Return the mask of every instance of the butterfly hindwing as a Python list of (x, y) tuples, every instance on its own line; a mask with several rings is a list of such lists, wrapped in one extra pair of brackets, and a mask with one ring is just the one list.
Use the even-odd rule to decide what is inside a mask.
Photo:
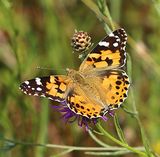
[(102, 111), (104, 107), (99, 103), (92, 98), (87, 95), (84, 92), (79, 86), (76, 86), (72, 91), (71, 89), (66, 98), (66, 102), (68, 106), (71, 110), (77, 114), (79, 114), (90, 119), (93, 118), (101, 117), (102, 115)]
[(76, 84), (73, 89), (69, 91), (67, 95), (66, 100), (68, 106), (71, 110), (77, 114), (80, 114), (86, 117), (91, 118), (95, 118), (100, 117), (105, 114), (109, 110), (117, 109), (124, 101), (127, 97), (128, 90), (129, 86), (129, 79), (126, 73), (122, 70), (108, 70), (96, 76), (92, 77), (87, 76), (87, 80), (85, 80), (85, 85), (81, 84), (80, 85)]
[(126, 61), (126, 55), (125, 46), (126, 48), (127, 35), (124, 29), (121, 28), (111, 33), (98, 43), (96, 47), (91, 51), (83, 62), (80, 67), (80, 71), (84, 71), (99, 70), (104, 70), (116, 68), (124, 66), (124, 65)]
[(122, 70), (110, 70), (100, 76), (101, 82), (100, 81), (99, 86), (105, 93), (105, 99), (106, 103), (108, 106), (110, 110), (118, 108), (124, 101), (127, 97), (129, 86), (130, 86), (129, 79), (126, 73)]
[(50, 75), (52, 76), (38, 78), (38, 77), (34, 79), (28, 80), (24, 82), (20, 85), (20, 89), (26, 94), (36, 96), (46, 97), (52, 100), (58, 101), (60, 102), (65, 100), (65, 93), (67, 89), (67, 87), (66, 76), (56, 76)]

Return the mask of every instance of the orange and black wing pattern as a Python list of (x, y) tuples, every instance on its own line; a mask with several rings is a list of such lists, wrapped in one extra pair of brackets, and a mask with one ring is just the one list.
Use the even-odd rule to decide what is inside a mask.
[(111, 33), (98, 43), (96, 47), (91, 51), (81, 65), (79, 69), (81, 71), (100, 70), (105, 70), (123, 67), (125, 65), (126, 61), (126, 53), (125, 49), (126, 47), (127, 35), (124, 29), (120, 28)]
[(105, 92), (105, 100), (107, 105), (110, 110), (119, 108), (122, 103), (124, 102), (128, 95), (129, 85), (130, 87), (130, 82), (128, 77), (125, 71), (111, 70), (100, 76), (101, 82), (99, 84), (100, 89)]
[(67, 77), (62, 75), (58, 76), (56, 76), (50, 75), (52, 76), (44, 77), (37, 77), (37, 78), (25, 81), (20, 85), (20, 88), (25, 94), (30, 95), (37, 96), (46, 97), (52, 100), (60, 102), (65, 101), (65, 94), (67, 89), (68, 83), (66, 82), (67, 78)]
[(69, 91), (68, 96), (67, 94), (66, 102), (68, 106), (71, 110), (77, 114), (81, 115), (90, 119), (95, 118), (101, 117), (102, 115), (102, 111), (104, 107), (98, 103), (92, 98), (88, 97), (84, 91), (77, 86), (77, 87)]

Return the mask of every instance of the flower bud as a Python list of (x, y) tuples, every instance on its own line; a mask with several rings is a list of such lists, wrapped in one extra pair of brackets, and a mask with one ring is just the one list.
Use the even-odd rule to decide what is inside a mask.
[(71, 40), (71, 45), (73, 49), (73, 53), (74, 52), (82, 53), (88, 50), (92, 44), (91, 41), (91, 37), (86, 33), (88, 32), (80, 31), (75, 30), (75, 32)]

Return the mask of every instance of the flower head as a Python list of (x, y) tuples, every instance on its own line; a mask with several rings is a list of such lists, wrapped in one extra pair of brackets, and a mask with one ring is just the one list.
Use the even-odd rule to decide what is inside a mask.
[(75, 32), (71, 40), (71, 45), (73, 49), (74, 52), (82, 53), (88, 50), (92, 44), (91, 42), (91, 38), (88, 34), (88, 33), (83, 31), (79, 31), (75, 30)]
[[(60, 103), (62, 104), (55, 106), (54, 104), (53, 108), (62, 113), (62, 119), (67, 123), (72, 123), (76, 121), (77, 121), (78, 125), (78, 126), (83, 127), (83, 125), (86, 129), (87, 131), (89, 128), (89, 124), (93, 124), (94, 125), (98, 122), (99, 118), (92, 118), (90, 119), (86, 117), (79, 114), (77, 114), (70, 109), (64, 101), (63, 103)], [(104, 115), (105, 116), (100, 117), (102, 120), (107, 121), (108, 119), (108, 117)], [(113, 116), (114, 114), (111, 110), (110, 112), (109, 110), (108, 115)]]

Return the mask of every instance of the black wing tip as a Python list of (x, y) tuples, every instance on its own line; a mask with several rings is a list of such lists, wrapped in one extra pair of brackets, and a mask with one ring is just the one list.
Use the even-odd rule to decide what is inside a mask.
[(20, 84), (19, 88), (23, 93), (28, 95), (29, 93), (27, 86), (28, 85), (24, 82)]

